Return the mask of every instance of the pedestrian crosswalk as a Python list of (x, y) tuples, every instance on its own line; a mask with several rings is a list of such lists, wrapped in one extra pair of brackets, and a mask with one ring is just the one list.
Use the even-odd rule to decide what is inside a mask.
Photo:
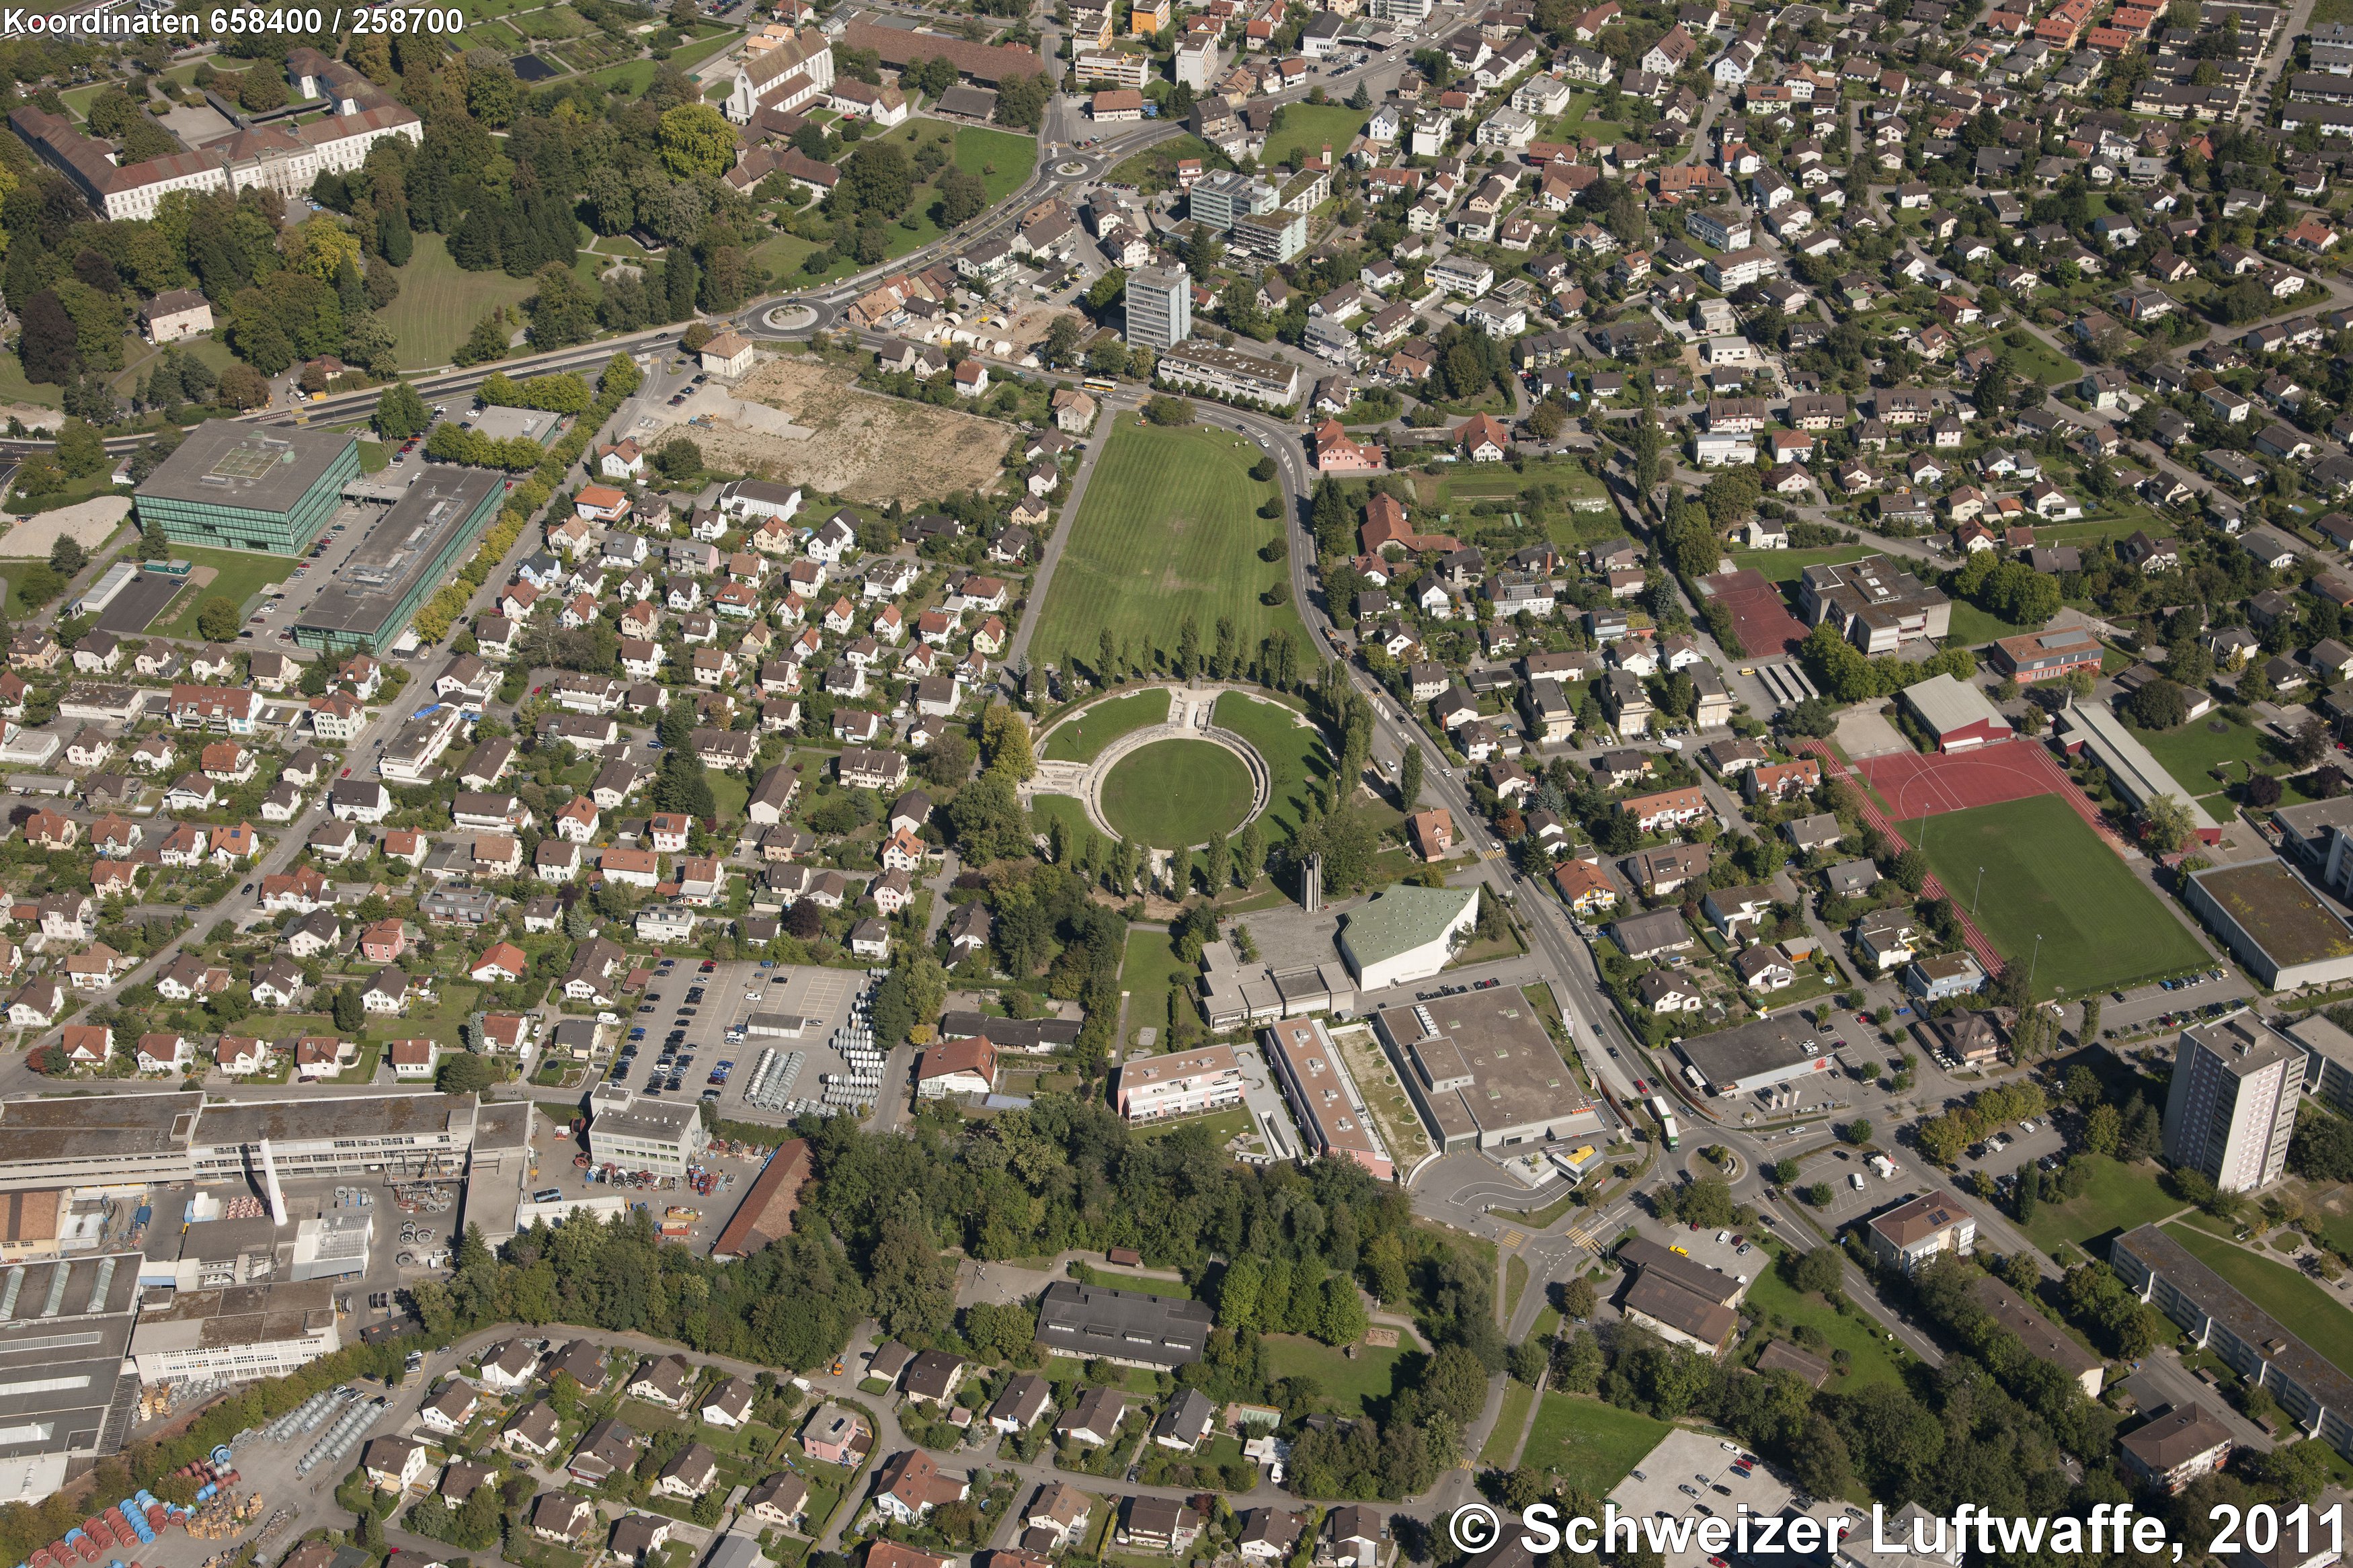
[(1527, 1238), (1525, 1233), (1517, 1229), (1507, 1229), (1501, 1238), (1501, 1246), (1506, 1249), (1516, 1249), (1525, 1243)]

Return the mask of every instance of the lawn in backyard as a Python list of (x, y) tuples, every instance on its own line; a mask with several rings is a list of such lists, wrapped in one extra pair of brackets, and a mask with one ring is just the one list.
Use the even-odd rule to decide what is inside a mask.
[(2261, 734), (2251, 726), (2215, 711), (2167, 731), (2146, 731), (2135, 726), (2131, 730), (2180, 787), (2185, 798), (2220, 795), (2229, 785), (2211, 775), (2213, 768), (2232, 763), (2230, 784), (2242, 781), (2250, 764), (2259, 771), (2276, 771), (2277, 763)]
[(1869, 1326), (1867, 1321), (1838, 1313), (1820, 1294), (1801, 1293), (1786, 1282), (1769, 1260), (1759, 1268), (1746, 1302), (1763, 1315), (1765, 1321), (1785, 1330), (1806, 1324), (1820, 1331), (1827, 1347), (1817, 1354), (1844, 1350), (1848, 1355), (1845, 1376), (1833, 1375), (1830, 1386), (1847, 1392), (1871, 1383), (1900, 1384), (1910, 1358), (1892, 1351), (1882, 1331)]
[(2023, 1227), (2038, 1247), (2049, 1253), (2063, 1243), (2085, 1244), (2093, 1239), (2152, 1222), (2179, 1211), (2184, 1205), (2161, 1190), (2154, 1165), (2128, 1164), (2103, 1155), (2086, 1154), (2094, 1172), (2084, 1192), (2073, 1200), (2042, 1202)]
[(1236, 753), (1211, 741), (1185, 738), (1153, 742), (1130, 752), (1114, 763), (1101, 785), (1101, 808), (1107, 822), (1124, 837), (1164, 849), (1180, 848), (1238, 830), (1252, 801), (1250, 770)]
[(1113, 741), (1136, 730), (1166, 721), (1171, 696), (1166, 688), (1155, 688), (1098, 700), (1078, 714), (1058, 723), (1047, 739), (1042, 756), (1049, 761), (1091, 762)]
[(1976, 889), (1980, 866), (1986, 872), (1975, 921), (2005, 957), (2032, 963), (2035, 996), (2082, 995), (2210, 963), (2207, 952), (2102, 839), (2058, 795), (2045, 795), (1926, 818), (1898, 824), (1905, 838), (1922, 847), (1947, 889)]
[(1667, 1423), (1588, 1397), (1549, 1391), (1543, 1394), (1520, 1461), (1524, 1467), (1534, 1467), (1561, 1478), (1571, 1489), (1597, 1499), (1608, 1494), (1672, 1428)]
[(1965, 600), (1952, 601), (1947, 644), (1954, 647), (1970, 647), (2023, 634), (2032, 628), (2007, 621)]
[(515, 306), (536, 290), (532, 279), (515, 279), (499, 270), (475, 271), (459, 268), (449, 256), (442, 235), (427, 232), (416, 235), (410, 264), (394, 272), (401, 285), (400, 296), (378, 313), (379, 322), (393, 335), (402, 369), (412, 370), (445, 364), (480, 319), (497, 305)]
[(1769, 581), (1777, 583), (1795, 582), (1810, 566), (1847, 563), (1878, 552), (1869, 545), (1854, 544), (1811, 550), (1765, 550), (1731, 552), (1731, 557), (1736, 569), (1754, 570)]
[(1614, 143), (1625, 137), (1623, 122), (1591, 118), (1598, 100), (1598, 94), (1588, 91), (1574, 93), (1568, 110), (1554, 121), (1549, 135), (1557, 140), (1571, 141), (1590, 137), (1606, 143)]
[(1310, 781), (1320, 781), (1329, 773), (1333, 762), (1320, 731), (1286, 706), (1229, 691), (1219, 698), (1213, 711), (1213, 722), (1241, 736), (1260, 755), (1270, 772), (1270, 801), (1263, 830), (1271, 840), (1295, 829), (1304, 807)]
[(1272, 485), (1250, 479), (1250, 469), (1264, 455), (1255, 443), (1204, 427), (1137, 426), (1122, 418), (1109, 434), (1047, 595), (1031, 650), (1033, 661), (1094, 666), (1104, 629), (1142, 658), (1152, 649), (1175, 654), (1182, 623), (1190, 618), (1205, 655), (1214, 647), (1219, 620), (1232, 621), (1240, 651), (1247, 658), (1277, 627), (1286, 630), (1302, 656), (1310, 647), (1293, 606), (1262, 604), (1261, 595), (1289, 578), (1287, 563), (1259, 560), (1258, 552), (1283, 525), (1256, 515), (1260, 504), (1274, 496)]
[(2300, 1339), (2341, 1371), (2353, 1376), (2353, 1313), (2292, 1267), (2268, 1260), (2229, 1241), (2176, 1223), (2164, 1226), (2165, 1233), (2226, 1279), (2262, 1310), (2286, 1325)]
[(1288, 163), (1294, 151), (1319, 157), (1327, 144), (1336, 155), (1344, 154), (1367, 123), (1368, 112), (1338, 104), (1316, 105), (1294, 102), (1281, 107), (1282, 125), (1269, 134), (1260, 165), (1270, 170)]
[(1996, 353), (2009, 356), (2016, 374), (2051, 385), (2081, 379), (2085, 368), (2062, 355), (2039, 338), (2022, 329), (2005, 337), (1996, 348)]
[(1359, 1344), (1353, 1358), (1342, 1350), (1303, 1336), (1282, 1334), (1263, 1335), (1271, 1376), (1276, 1379), (1297, 1376), (1312, 1376), (1339, 1412), (1352, 1415), (1362, 1412), (1365, 1400), (1385, 1401), (1396, 1389), (1401, 1362), (1407, 1373), (1417, 1374), (1423, 1353), (1409, 1330), (1399, 1329), (1399, 1345), (1385, 1348)]
[(205, 587), (185, 590), (168, 609), (171, 619), (159, 619), (150, 629), (160, 636), (197, 639), (196, 609), (207, 597), (226, 597), (239, 608), (241, 620), (248, 601), (268, 587), (285, 580), (298, 561), (294, 557), (254, 552), (227, 551), (181, 545), (173, 547), (174, 556), (187, 560), (195, 567), (213, 567), (216, 576)]

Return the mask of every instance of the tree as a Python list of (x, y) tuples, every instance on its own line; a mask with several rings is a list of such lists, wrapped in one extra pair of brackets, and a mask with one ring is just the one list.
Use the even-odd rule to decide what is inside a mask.
[(949, 168), (937, 181), (943, 216), (946, 227), (953, 228), (979, 215), (987, 205), (986, 188), (979, 175), (960, 168)]
[(2145, 729), (2161, 731), (2174, 729), (2187, 721), (2188, 702), (2184, 689), (2170, 679), (2159, 679), (2148, 682), (2133, 693), (2126, 705), (2130, 717)]
[(29, 380), (62, 384), (70, 378), (79, 364), (78, 336), (73, 321), (56, 291), (43, 289), (25, 300), (17, 353)]
[(227, 642), (236, 638), (239, 624), (238, 609), (235, 602), (223, 595), (209, 595), (199, 604), (196, 614), (196, 626), (200, 636), (212, 642)]
[(339, 1032), (356, 1033), (364, 1026), (365, 1016), (362, 987), (357, 981), (346, 983), (335, 992), (332, 1003), (332, 1022)]
[(73, 535), (61, 533), (53, 544), (48, 560), (51, 568), (64, 577), (70, 578), (81, 571), (88, 562), (87, 552)]
[(691, 180), (700, 176), (716, 177), (734, 165), (735, 132), (717, 109), (707, 103), (681, 104), (662, 113), (659, 123), (660, 155), (664, 167), (678, 179)]
[(2168, 793), (2148, 802), (2144, 813), (2143, 833), (2148, 843), (2162, 853), (2176, 853), (2188, 843), (2195, 833), (2194, 820), (2188, 806), (2177, 796)]
[(402, 381), (386, 387), (381, 395), (371, 422), (377, 435), (385, 441), (404, 441), (424, 433), (430, 426), (431, 416), (422, 398), (407, 382)]
[(1036, 767), (1031, 737), (1027, 721), (1008, 704), (997, 702), (983, 715), (981, 742), (987, 773), (1018, 784), (1035, 776)]
[(104, 471), (109, 462), (102, 437), (97, 428), (79, 418), (68, 418), (62, 425), (56, 441), (55, 455), (65, 473), (71, 478), (85, 478)]
[(1399, 766), (1399, 795), (1402, 808), (1409, 812), (1418, 809), (1426, 764), (1424, 753), (1418, 743), (1408, 744)]
[(217, 384), (217, 395), (222, 401), (239, 409), (250, 409), (266, 405), (271, 397), (270, 383), (259, 370), (248, 364), (237, 363), (229, 365), (220, 373)]
[(1841, 1130), (1840, 1134), (1844, 1141), (1852, 1145), (1861, 1146), (1871, 1142), (1874, 1131), (1872, 1122), (1866, 1118), (1856, 1118), (1848, 1121)]
[(671, 436), (653, 455), (654, 466), (672, 483), (682, 482), (703, 471), (704, 457), (697, 442), (682, 434)]

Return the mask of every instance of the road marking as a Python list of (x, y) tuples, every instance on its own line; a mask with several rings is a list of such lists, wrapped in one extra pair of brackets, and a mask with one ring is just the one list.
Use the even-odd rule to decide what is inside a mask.
[(1525, 1234), (1516, 1228), (1504, 1231), (1501, 1244), (1506, 1248), (1515, 1249), (1523, 1245), (1526, 1239)]

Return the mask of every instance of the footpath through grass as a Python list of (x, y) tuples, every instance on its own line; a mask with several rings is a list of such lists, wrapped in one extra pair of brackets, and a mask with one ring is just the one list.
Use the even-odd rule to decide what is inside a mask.
[(1975, 921), (2006, 958), (2032, 964), (2035, 996), (2042, 999), (2063, 991), (2077, 996), (2188, 969), (2211, 962), (2204, 949), (2094, 832), (2059, 796), (2041, 795), (1898, 824), (1905, 839), (1923, 847), (1940, 881), (1957, 897), (1975, 897), (1980, 866), (1985, 873)]
[(2168, 1224), (2165, 1232), (2337, 1368), (2353, 1376), (2353, 1314), (2292, 1267), (2264, 1258), (2225, 1239), (2178, 1224)]
[(1042, 756), (1049, 761), (1091, 762), (1113, 742), (1133, 731), (1166, 721), (1171, 698), (1166, 688), (1156, 688), (1099, 700), (1080, 713), (1058, 723), (1048, 738)]
[(1205, 655), (1215, 648), (1219, 620), (1231, 620), (1238, 651), (1247, 658), (1279, 626), (1303, 655), (1309, 645), (1293, 606), (1265, 605), (1261, 595), (1289, 577), (1287, 563), (1261, 561), (1257, 552), (1284, 529), (1281, 520), (1260, 518), (1257, 508), (1275, 496), (1273, 485), (1250, 478), (1262, 452), (1229, 431), (1135, 425), (1122, 417), (1109, 432), (1043, 606), (1032, 649), (1034, 661), (1096, 666), (1103, 629), (1140, 657), (1154, 649), (1174, 656), (1188, 617)]

